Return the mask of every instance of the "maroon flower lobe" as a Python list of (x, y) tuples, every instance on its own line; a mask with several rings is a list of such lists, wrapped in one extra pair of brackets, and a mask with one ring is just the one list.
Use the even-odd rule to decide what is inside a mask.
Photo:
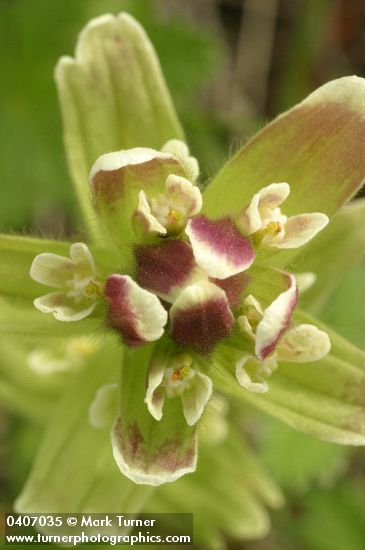
[(147, 342), (159, 339), (163, 333), (163, 328), (167, 320), (167, 313), (156, 296), (138, 286), (129, 276), (114, 274), (107, 279), (105, 290), (105, 296), (108, 302), (109, 306), (107, 318), (107, 324), (120, 332), (126, 345), (137, 346)]
[(179, 240), (171, 240), (155, 245), (140, 245), (135, 248), (135, 255), (137, 266), (136, 279), (141, 286), (155, 293), (169, 301), (173, 301), (179, 291), (190, 279), (196, 266), (191, 246), (186, 242)]
[(229, 218), (224, 218), (216, 220), (211, 220), (202, 214), (190, 220), (186, 228), (186, 233), (189, 237), (197, 264), (201, 266), (212, 277), (224, 279), (248, 269), (254, 260), (254, 251), (249, 240), (241, 234)]
[(234, 320), (224, 291), (219, 288), (215, 285), (206, 281), (202, 281), (187, 287), (180, 295), (170, 310), (171, 328), (171, 334), (176, 343), (183, 346), (189, 347), (202, 354), (209, 354), (217, 343), (222, 339), (230, 334), (232, 329)]

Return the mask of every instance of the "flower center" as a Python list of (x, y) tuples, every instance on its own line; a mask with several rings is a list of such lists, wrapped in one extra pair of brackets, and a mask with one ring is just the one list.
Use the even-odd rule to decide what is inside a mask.
[(161, 205), (157, 206), (159, 202), (155, 201), (155, 211), (152, 207), (152, 211), (156, 217), (156, 218), (166, 229), (169, 236), (175, 236), (179, 234), (183, 229), (186, 223), (186, 214), (183, 208), (179, 208), (172, 204), (164, 205), (164, 207)]
[(187, 354), (183, 354), (175, 358), (172, 366), (166, 369), (163, 384), (166, 389), (166, 392), (169, 397), (177, 396), (182, 394), (190, 381), (195, 375), (195, 370), (191, 368), (192, 360), (191, 356)]
[(282, 230), (283, 226), (279, 221), (277, 221), (271, 220), (266, 227), (266, 231), (271, 234), (274, 235), (278, 234)]
[(285, 231), (285, 225), (287, 221), (287, 217), (281, 212), (280, 208), (276, 208), (274, 209), (268, 209), (264, 212), (263, 219), (263, 224), (261, 230), (257, 233), (256, 240), (258, 237), (258, 242), (269, 243), (277, 238), (283, 238)]
[(182, 213), (175, 209), (171, 209), (170, 207), (168, 214), (168, 220), (169, 222), (173, 222), (180, 221), (182, 218)]
[(84, 299), (95, 300), (100, 296), (101, 292), (101, 286), (99, 282), (94, 279), (90, 278), (79, 279), (75, 277), (73, 280), (67, 282), (70, 289), (67, 293), (67, 297), (75, 299), (74, 300), (78, 303)]
[(189, 375), (190, 371), (190, 366), (183, 366), (185, 367), (180, 367), (176, 369), (172, 372), (171, 379), (174, 382), (179, 381), (183, 381)]

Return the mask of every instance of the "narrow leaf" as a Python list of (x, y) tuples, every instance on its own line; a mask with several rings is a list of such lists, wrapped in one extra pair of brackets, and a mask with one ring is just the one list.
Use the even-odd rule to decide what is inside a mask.
[(89, 22), (80, 35), (77, 43), (75, 58), (62, 57), (58, 63), (55, 73), (63, 119), (65, 144), (70, 171), (75, 185), (83, 214), (91, 232), (95, 239), (102, 240), (102, 230), (92, 211), (89, 198), (88, 177), (89, 170), (97, 158), (103, 153), (140, 146), (159, 148), (169, 139), (182, 137), (182, 131), (176, 115), (154, 50), (142, 27), (129, 15), (122, 13), (117, 16), (103, 15)]

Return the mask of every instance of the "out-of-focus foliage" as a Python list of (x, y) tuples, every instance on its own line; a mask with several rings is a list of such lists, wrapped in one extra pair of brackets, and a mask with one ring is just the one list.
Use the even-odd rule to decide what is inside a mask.
[(333, 486), (337, 478), (346, 471), (347, 458), (351, 452), (349, 448), (321, 441), (296, 431), (279, 422), (265, 419), (267, 433), (261, 448), (261, 456), (269, 469), (282, 488), (294, 494), (303, 494), (314, 484), (318, 484), (323, 487), (329, 487)]
[(0, 34), (0, 61), (3, 75), (0, 107), (1, 111), (0, 139), (1, 147), (1, 194), (0, 209), (1, 229), (11, 228), (18, 230), (29, 223), (34, 215), (41, 219), (44, 212), (55, 210), (67, 211), (72, 205), (72, 189), (67, 184), (67, 177), (64, 163), (58, 110), (52, 75), (56, 52), (60, 47), (66, 47), (65, 31), (72, 20), (74, 9), (68, 11), (59, 3), (17, 1), (13, 2), (1, 1)]
[(219, 152), (219, 138), (215, 131), (215, 124), (196, 108), (190, 109), (193, 104), (192, 95), (212, 74), (220, 59), (219, 50), (214, 44), (213, 35), (207, 30), (190, 28), (182, 21), (170, 22), (161, 20), (150, 2), (143, 0), (136, 2), (125, 0), (100, 0), (87, 2), (77, 1), (68, 3), (66, 8), (64, 2), (41, 0), (17, 0), (11, 1), (1, 0), (0, 35), (0, 62), (4, 79), (0, 94), (0, 142), (2, 151), (0, 165), (1, 190), (0, 195), (0, 231), (19, 231), (36, 224), (58, 236), (64, 231), (78, 230), (75, 202), (65, 163), (59, 109), (53, 77), (54, 66), (60, 54), (72, 54), (76, 35), (88, 19), (106, 12), (128, 11), (136, 16), (146, 29), (156, 47), (172, 94), (182, 112), (182, 118), (191, 134), (200, 135), (193, 144), (208, 164), (208, 151)]
[(274, 528), (269, 538), (261, 543), (251, 543), (242, 547), (249, 550), (362, 550), (364, 546), (365, 534), (365, 514), (364, 481), (362, 476), (354, 476), (350, 479), (342, 480), (329, 488), (314, 487), (304, 495), (290, 500), (284, 513), (279, 512), (275, 518)]
[(360, 478), (355, 478), (350, 481), (340, 483), (329, 491), (313, 491), (305, 500), (303, 514), (298, 526), (298, 533), (304, 545), (312, 550), (343, 550), (347, 548), (354, 550), (362, 550), (364, 546), (365, 534), (365, 487), (364, 480)]

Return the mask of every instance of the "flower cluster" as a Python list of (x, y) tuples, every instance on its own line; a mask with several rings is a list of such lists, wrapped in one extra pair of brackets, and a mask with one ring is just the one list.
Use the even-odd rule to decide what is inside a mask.
[[(225, 531), (226, 520), (234, 517), (234, 533), (241, 520), (236, 504), (242, 502), (244, 518), (250, 518), (261, 517), (267, 533), (266, 513), (258, 514), (254, 484), (258, 461), (249, 459), (242, 440), (240, 410), (229, 406), (228, 396), (249, 403), (300, 430), (337, 443), (359, 445), (365, 442), (363, 395), (364, 354), (311, 315), (326, 303), (346, 268), (362, 257), (364, 204), (361, 200), (342, 208), (356, 194), (364, 182), (365, 80), (354, 76), (329, 82), (261, 130), (218, 171), (201, 193), (198, 161), (190, 154), (152, 45), (140, 25), (129, 14), (105, 15), (90, 22), (80, 34), (74, 57), (61, 57), (55, 72), (62, 113), (67, 156), (89, 243), (69, 243), (18, 236), (4, 236), (0, 239), (3, 333), (24, 337), (30, 387), (23, 391), (28, 380), (17, 367), (21, 362), (10, 340), (5, 346), (17, 362), (9, 380), (19, 383), (20, 392), (10, 392), (6, 377), (5, 394), (19, 408), (48, 417), (48, 410), (38, 397), (65, 387), (27, 484), (14, 507), (21, 513), (38, 510), (99, 510), (101, 493), (107, 495), (108, 509), (120, 510), (122, 496), (139, 511), (146, 501), (144, 488), (131, 487), (130, 482), (160, 486), (196, 470), (198, 436), (201, 447), (199, 472), (165, 494), (168, 509), (189, 495), (196, 503), (218, 502), (227, 485), (226, 476), (208, 476), (205, 471), (229, 471), (229, 487), (240, 492), (218, 526), (219, 507), (208, 513), (214, 533)], [(124, 477), (111, 467), (104, 428), (109, 429), (113, 458)], [(265, 490), (260, 473), (257, 496), (272, 495), (272, 483)], [(62, 481), (78, 470), (78, 482), (70, 489)], [(304, 250), (304, 246), (336, 215), (330, 227)], [(39, 299), (39, 286), (27, 277), (32, 258), (31, 277), (48, 288)], [(317, 282), (299, 301), (297, 297)], [(125, 345), (116, 345), (115, 334)], [(245, 508), (252, 502), (252, 514)]]
[(243, 305), (243, 314), (237, 319), (242, 334), (249, 338), (252, 342), (254, 349), (252, 353), (244, 353), (236, 365), (236, 376), (239, 383), (245, 388), (251, 391), (262, 393), (268, 390), (266, 378), (276, 369), (279, 360), (291, 362), (310, 362), (319, 360), (328, 354), (330, 350), (330, 341), (328, 335), (313, 325), (305, 324), (290, 326), (290, 320), (292, 312), (296, 304), (296, 284), (294, 275), (287, 275), (288, 283), (288, 289), (280, 295), (264, 310), (254, 296), (250, 295), (245, 298)]
[[(181, 397), (184, 417), (189, 426), (197, 423), (212, 392), (212, 381), (202, 370), (214, 350), (221, 345), (230, 345), (232, 339), (242, 352), (236, 364), (236, 376), (239, 383), (249, 391), (264, 392), (268, 390), (266, 378), (277, 368), (278, 361), (302, 362), (319, 360), (329, 352), (330, 346), (328, 335), (311, 325), (294, 325), (292, 315), (297, 303), (297, 283), (294, 275), (277, 271), (281, 291), (264, 307), (251, 291), (255, 276), (251, 269), (260, 249), (298, 248), (314, 237), (329, 221), (323, 213), (308, 213), (287, 217), (281, 208), (290, 191), (289, 183), (272, 183), (255, 194), (249, 204), (238, 205), (236, 215), (211, 219), (203, 213), (203, 200), (197, 181), (199, 169), (196, 159), (191, 156), (185, 143), (172, 139), (159, 151), (147, 148), (136, 148), (107, 154), (100, 157), (91, 169), (90, 182), (95, 209), (111, 227), (111, 233), (117, 235), (122, 214), (132, 230), (133, 273), (111, 273), (104, 277), (99, 274), (90, 251), (84, 243), (76, 243), (71, 246), (69, 259), (53, 254), (42, 253), (34, 259), (30, 274), (35, 281), (60, 290), (36, 299), (34, 303), (41, 312), (52, 313), (60, 321), (76, 321), (92, 314), (99, 302), (106, 304), (106, 324), (120, 334), (126, 347), (135, 347), (164, 338), (171, 343), (169, 354), (156, 354), (151, 358), (145, 402), (152, 416), (158, 421), (162, 418), (165, 399)], [(123, 214), (117, 205), (129, 188), (131, 209)]]

